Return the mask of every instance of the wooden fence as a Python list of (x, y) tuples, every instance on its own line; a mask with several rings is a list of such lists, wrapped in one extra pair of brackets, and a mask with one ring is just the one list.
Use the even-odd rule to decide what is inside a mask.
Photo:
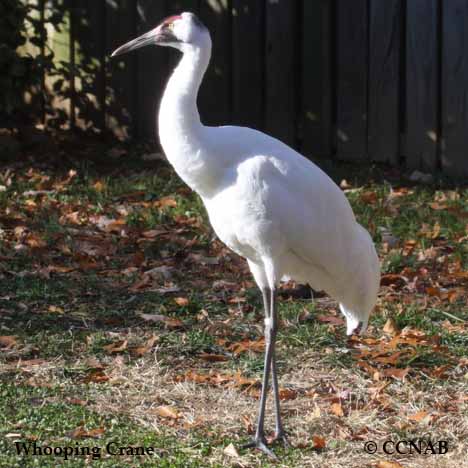
[(199, 108), (205, 124), (231, 123), (259, 128), (296, 147), (305, 154), (351, 160), (369, 160), (400, 164), (430, 172), (439, 169), (450, 175), (468, 176), (468, 0), (69, 0), (69, 25), (51, 47), (67, 47), (66, 58), (70, 63), (70, 92), (65, 96), (71, 124), (110, 130), (124, 137), (155, 139), (155, 112), (166, 81), (177, 59), (177, 51), (150, 47), (116, 60), (109, 60), (109, 53), (116, 47), (155, 26), (163, 17), (186, 10), (196, 12), (211, 31), (214, 43), (212, 63), (200, 91)]

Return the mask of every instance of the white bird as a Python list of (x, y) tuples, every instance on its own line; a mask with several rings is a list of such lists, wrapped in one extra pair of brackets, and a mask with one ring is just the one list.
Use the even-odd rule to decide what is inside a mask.
[(276, 293), (279, 282), (287, 277), (308, 284), (315, 290), (323, 290), (338, 301), (347, 323), (347, 335), (366, 329), (368, 318), (375, 304), (380, 280), (379, 262), (371, 236), (356, 220), (349, 202), (339, 187), (317, 166), (281, 141), (253, 129), (236, 126), (207, 127), (202, 124), (197, 107), (197, 93), (210, 60), (212, 44), (209, 31), (194, 14), (186, 12), (165, 19), (158, 27), (114, 50), (114, 56), (151, 44), (176, 48), (183, 54), (166, 87), (159, 109), (159, 137), (166, 156), (182, 180), (201, 197), (215, 232), (228, 247), (246, 259), (255, 280), (262, 293), (265, 311), (265, 325), (266, 345), (264, 371), (257, 429), (253, 441), (245, 446), (258, 448), (270, 456), (276, 457), (267, 445), (264, 433), (264, 420), (267, 391), (271, 374), (275, 408), (275, 440), (288, 441), (281, 420), (275, 352), (275, 340), (278, 326)]

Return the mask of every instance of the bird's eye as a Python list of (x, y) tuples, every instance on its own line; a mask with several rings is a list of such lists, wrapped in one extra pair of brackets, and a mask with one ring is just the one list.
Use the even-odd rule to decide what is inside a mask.
[(172, 30), (174, 29), (174, 23), (170, 22), (172, 23), (168, 23), (167, 25), (167, 29), (168, 28)]

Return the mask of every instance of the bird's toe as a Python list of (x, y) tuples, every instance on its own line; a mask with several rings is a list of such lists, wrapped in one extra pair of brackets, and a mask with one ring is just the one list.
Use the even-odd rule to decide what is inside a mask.
[(242, 446), (242, 449), (255, 448), (259, 450), (265, 454), (269, 457), (274, 460), (278, 460), (278, 458), (271, 449), (268, 448), (266, 440), (263, 438), (254, 438), (251, 442), (247, 443)]

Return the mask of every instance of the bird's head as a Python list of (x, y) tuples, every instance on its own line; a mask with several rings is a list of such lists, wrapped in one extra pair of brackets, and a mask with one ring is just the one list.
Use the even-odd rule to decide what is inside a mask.
[(152, 45), (167, 46), (179, 49), (183, 52), (189, 48), (199, 48), (208, 47), (212, 44), (208, 30), (194, 13), (186, 12), (179, 15), (171, 16), (163, 20), (157, 27), (119, 47), (112, 53), (112, 57), (132, 51), (147, 45)]

